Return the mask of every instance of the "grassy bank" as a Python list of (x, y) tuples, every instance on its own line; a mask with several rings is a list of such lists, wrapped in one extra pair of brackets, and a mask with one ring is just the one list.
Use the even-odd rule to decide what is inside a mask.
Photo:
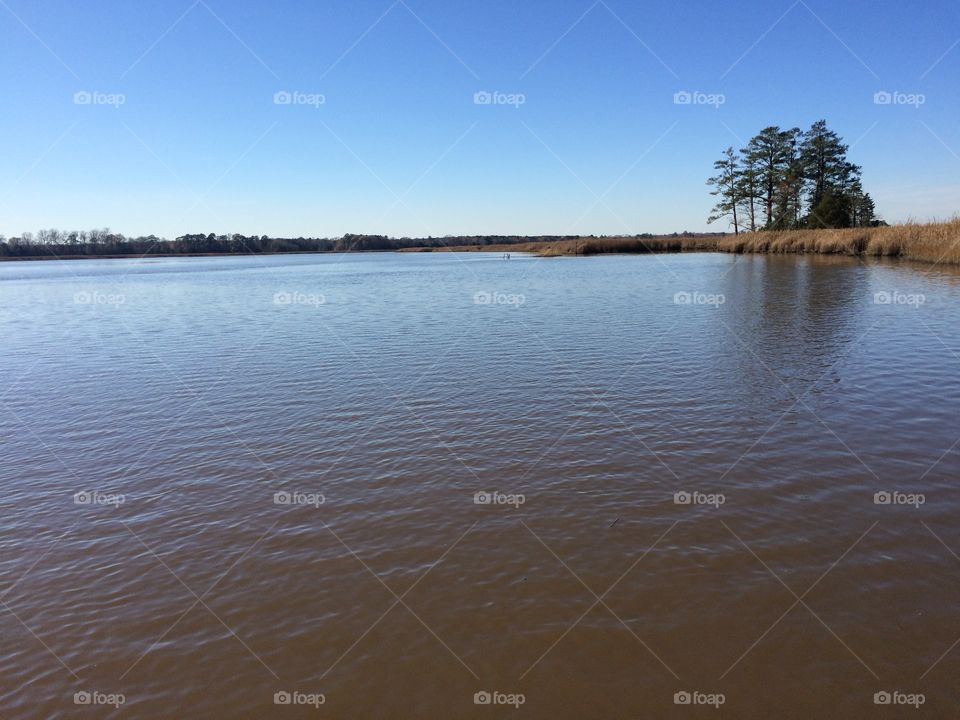
[(719, 236), (713, 235), (661, 236), (650, 238), (624, 237), (591, 237), (567, 240), (503, 245), (471, 246), (452, 250), (508, 252), (532, 252), (544, 257), (578, 255), (660, 253), (706, 251), (738, 253), (791, 253), (830, 254), (856, 256), (890, 257), (944, 264), (960, 264), (960, 218), (945, 223), (911, 224), (867, 228), (766, 231)]

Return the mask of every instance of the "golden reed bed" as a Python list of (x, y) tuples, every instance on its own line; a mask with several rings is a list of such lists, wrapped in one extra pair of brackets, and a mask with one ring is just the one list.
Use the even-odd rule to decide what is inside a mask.
[(947, 222), (923, 224), (910, 223), (883, 227), (768, 231), (718, 236), (660, 236), (649, 238), (627, 237), (605, 237), (500, 245), (457, 247), (448, 248), (453, 251), (533, 252), (545, 256), (670, 252), (713, 251), (739, 253), (800, 253), (887, 257), (946, 264), (960, 264), (960, 217)]

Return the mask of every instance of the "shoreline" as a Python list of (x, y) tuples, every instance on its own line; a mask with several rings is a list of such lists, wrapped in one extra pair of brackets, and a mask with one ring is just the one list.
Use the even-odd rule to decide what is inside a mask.
[[(801, 229), (761, 231), (719, 236), (605, 237), (499, 245), (484, 245), (443, 248), (423, 248), (420, 252), (527, 252), (539, 257), (584, 256), (611, 254), (664, 254), (690, 252), (716, 252), (736, 254), (777, 254), (822, 255), (900, 259), (935, 264), (960, 265), (960, 218), (946, 223), (916, 224), (840, 229)], [(404, 251), (417, 252), (418, 248)]]
[(0, 256), (0, 262), (115, 259), (140, 260), (151, 258), (201, 257), (249, 257), (253, 256), (350, 254), (358, 252), (410, 253), (427, 252), (468, 252), (523, 253), (543, 258), (566, 256), (661, 254), (692, 252), (716, 252), (736, 254), (774, 254), (825, 255), (901, 259), (934, 264), (960, 265), (960, 218), (948, 222), (840, 229), (799, 229), (747, 232), (736, 235), (696, 234), (649, 236), (604, 236), (522, 242), (352, 250), (298, 250), (261, 252), (155, 253), (56, 255)]
[(226, 252), (196, 253), (154, 253), (142, 254), (138, 253), (118, 254), (101, 254), (58, 255), (54, 254), (23, 256), (0, 256), (0, 262), (29, 261), (88, 260), (121, 259), (142, 260), (150, 258), (205, 257), (238, 257), (317, 254), (349, 254), (351, 251), (332, 251), (299, 250), (295, 251), (279, 251), (252, 253)]

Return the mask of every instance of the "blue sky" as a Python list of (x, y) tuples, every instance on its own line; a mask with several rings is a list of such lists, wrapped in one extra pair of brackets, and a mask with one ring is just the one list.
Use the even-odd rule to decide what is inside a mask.
[[(290, 236), (335, 236), (351, 231), (395, 235), (625, 233), (725, 229), (705, 222), (711, 202), (705, 183), (715, 157), (768, 124), (806, 127), (821, 116), (845, 138), (883, 217), (891, 221), (948, 217), (960, 211), (960, 4), (943, 0), (923, 2), (922, 11), (888, 0), (746, 2), (586, 0), (450, 2), (446, 0), (380, 0), (260, 2), (249, 0), (183, 0), (149, 3), (1, 0), (0, 5), (0, 80), (3, 89), (0, 232), (9, 235), (50, 227), (81, 229), (106, 226), (131, 235), (236, 232)], [(723, 96), (723, 104), (675, 104), (674, 95), (683, 91)], [(922, 104), (875, 104), (874, 94), (882, 91), (922, 97)], [(290, 105), (273, 102), (277, 92), (302, 93)], [(477, 92), (499, 92), (498, 102), (475, 104)]]

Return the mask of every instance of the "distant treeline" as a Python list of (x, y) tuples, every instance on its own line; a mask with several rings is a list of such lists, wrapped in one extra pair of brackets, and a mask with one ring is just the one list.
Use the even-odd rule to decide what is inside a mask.
[(738, 151), (728, 146), (721, 159), (713, 164), (717, 174), (707, 180), (717, 201), (708, 222), (727, 219), (736, 234), (743, 231), (863, 227), (886, 225), (877, 216), (874, 201), (861, 185), (861, 167), (847, 160), (848, 147), (836, 132), (828, 128), (825, 120), (818, 120), (805, 132), (799, 128), (783, 129), (778, 126), (765, 127)]
[[(306, 252), (350, 252), (391, 251), (415, 248), (438, 249), (449, 247), (497, 245), (510, 245), (534, 242), (552, 242), (576, 239), (580, 236), (457, 236), (414, 238), (393, 238), (382, 235), (348, 234), (338, 238), (287, 238), (234, 234), (188, 234), (170, 240), (153, 236), (130, 237), (104, 229), (100, 230), (66, 232), (52, 229), (10, 238), (0, 237), (0, 258), (73, 257), (164, 255), (251, 254)], [(650, 233), (635, 237), (652, 238)]]

